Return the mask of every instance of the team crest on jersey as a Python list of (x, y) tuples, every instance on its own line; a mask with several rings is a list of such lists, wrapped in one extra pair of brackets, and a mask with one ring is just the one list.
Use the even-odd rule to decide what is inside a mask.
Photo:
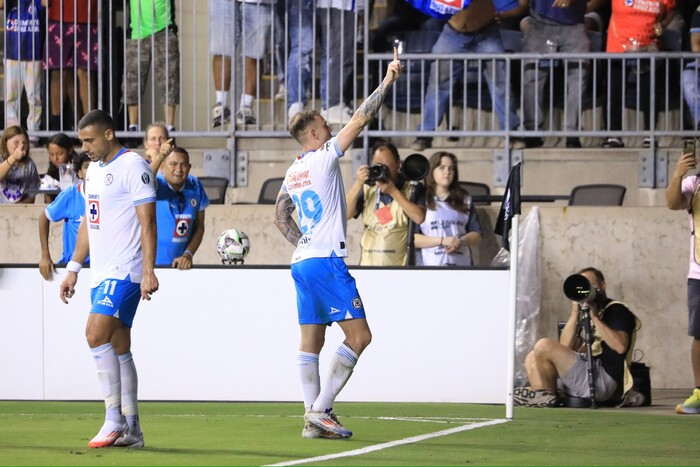
[(105, 177), (104, 181), (105, 185), (110, 186), (113, 181), (113, 175), (111, 174), (107, 174)]
[(191, 198), (190, 200), (190, 204), (193, 208), (197, 206), (197, 200), (195, 198)]
[(190, 223), (191, 219), (185, 218), (181, 218), (183, 219), (178, 219), (175, 226), (174, 239), (182, 238), (187, 237), (188, 231), (189, 233)]
[(100, 217), (100, 204), (99, 200), (91, 199), (88, 202), (88, 219), (90, 228), (95, 229), (99, 229)]
[(144, 184), (149, 184), (151, 180), (151, 175), (147, 172), (143, 172), (141, 176), (141, 179)]
[(358, 310), (362, 308), (362, 302), (360, 298), (361, 297), (355, 297), (352, 302), (352, 304), (353, 308), (358, 309)]

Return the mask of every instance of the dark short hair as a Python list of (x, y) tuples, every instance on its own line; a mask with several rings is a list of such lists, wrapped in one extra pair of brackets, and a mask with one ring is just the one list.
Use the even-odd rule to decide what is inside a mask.
[(47, 149), (50, 144), (54, 144), (62, 148), (68, 150), (69, 154), (74, 151), (74, 147), (73, 140), (69, 136), (64, 133), (56, 133), (48, 138), (46, 145)]
[(73, 160), (75, 169), (76, 172), (81, 169), (85, 162), (91, 161), (91, 160), (86, 152), (80, 152), (75, 155)]
[(395, 162), (400, 162), (400, 156), (397, 147), (393, 143), (385, 141), (378, 141), (371, 147), (370, 152), (370, 160), (376, 152), (382, 149), (387, 149), (392, 155)]
[(95, 126), (101, 129), (106, 130), (114, 130), (114, 122), (111, 116), (106, 112), (102, 110), (98, 109), (94, 109), (81, 118), (78, 124), (78, 129), (82, 130), (90, 126)]
[(189, 164), (190, 158), (190, 156), (188, 152), (185, 148), (177, 146), (172, 149), (170, 154), (179, 153), (185, 155), (187, 159), (187, 160)]

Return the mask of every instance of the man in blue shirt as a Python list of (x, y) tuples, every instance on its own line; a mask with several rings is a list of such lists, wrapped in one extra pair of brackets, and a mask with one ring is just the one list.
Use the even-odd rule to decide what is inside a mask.
[[(184, 148), (176, 147), (171, 151), (163, 150), (151, 165), (157, 180), (157, 192), (156, 213), (158, 237), (157, 249), (155, 262), (157, 266), (171, 266), (182, 270), (191, 268), (193, 257), (200, 245), (204, 234), (205, 209), (209, 204), (209, 200), (202, 185), (197, 178), (189, 174), (191, 166), (188, 153)], [(162, 172), (157, 173), (160, 167)]]

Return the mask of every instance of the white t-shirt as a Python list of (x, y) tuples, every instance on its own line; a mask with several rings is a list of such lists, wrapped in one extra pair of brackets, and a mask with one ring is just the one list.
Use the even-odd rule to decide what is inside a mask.
[(298, 156), (287, 172), (281, 189), (290, 195), (294, 203), (298, 218), (298, 225), (302, 233), (291, 261), (295, 263), (309, 258), (324, 257), (347, 257), (346, 233), (347, 229), (345, 192), (338, 159), (343, 156), (336, 139), (332, 138), (319, 149)]
[[(472, 231), (481, 231), (480, 225), (470, 197), (467, 196), (467, 205), (469, 209), (467, 213), (456, 211), (447, 202), (435, 197), (435, 210), (427, 209), (424, 222), (420, 226), (420, 233), (432, 237), (446, 237), (461, 236)], [(461, 249), (450, 254), (446, 254), (446, 247), (442, 246), (420, 249), (422, 266), (472, 266), (471, 250), (467, 245), (463, 245)]]
[[(700, 182), (700, 178), (697, 176), (687, 176), (682, 181), (682, 194), (690, 205), (694, 193)], [(700, 279), (700, 264), (697, 263), (694, 258), (694, 246), (695, 240), (694, 235), (690, 235), (689, 272), (688, 277), (692, 279)], [(691, 233), (694, 229), (693, 214), (689, 214), (689, 222)]]
[(90, 252), (92, 280), (91, 287), (95, 287), (108, 278), (125, 280), (128, 276), (133, 283), (140, 283), (142, 275), (141, 228), (137, 217), (135, 206), (156, 202), (155, 181), (147, 161), (137, 153), (122, 149), (118, 155), (107, 164), (99, 163), (90, 163), (86, 176), (86, 215)]

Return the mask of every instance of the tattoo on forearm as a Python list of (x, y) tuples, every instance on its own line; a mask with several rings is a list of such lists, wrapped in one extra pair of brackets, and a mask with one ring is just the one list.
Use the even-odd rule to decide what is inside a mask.
[(302, 235), (300, 230), (295, 221), (293, 220), (292, 215), (295, 209), (293, 202), (288, 194), (284, 193), (281, 193), (276, 201), (274, 223), (286, 239), (292, 244), (296, 246)]
[(377, 114), (390, 88), (382, 82), (375, 90), (361, 105), (357, 111), (357, 114), (361, 116), (365, 122), (371, 121)]

